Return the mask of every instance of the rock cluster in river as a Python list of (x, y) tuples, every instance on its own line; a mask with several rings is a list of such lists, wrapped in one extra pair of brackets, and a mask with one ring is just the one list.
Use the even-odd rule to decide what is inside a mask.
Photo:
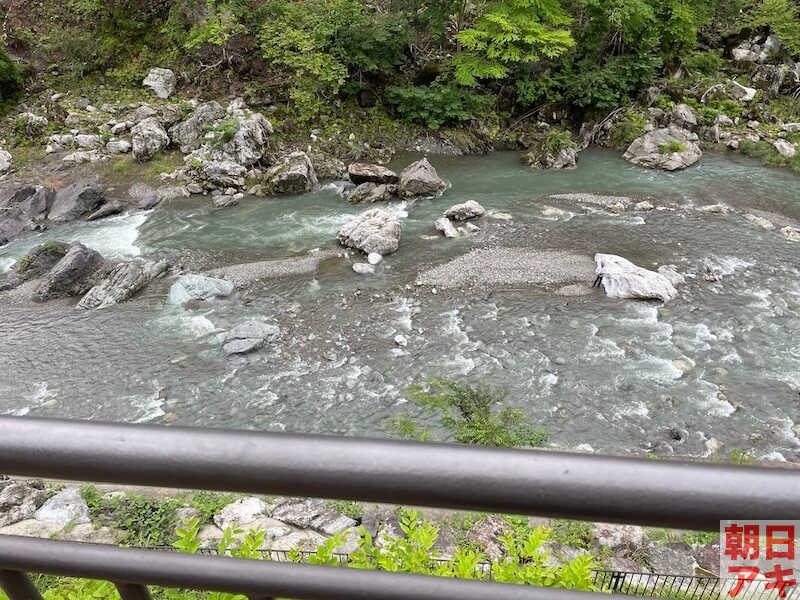
[(402, 230), (399, 220), (388, 212), (378, 209), (372, 209), (362, 213), (341, 228), (338, 233), (338, 240), (344, 246), (359, 250), (368, 255), (374, 253), (383, 256), (394, 252), (398, 249)]

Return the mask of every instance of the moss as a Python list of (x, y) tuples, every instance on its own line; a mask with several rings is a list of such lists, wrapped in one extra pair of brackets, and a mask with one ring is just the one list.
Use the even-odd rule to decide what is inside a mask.
[(667, 143), (662, 144), (658, 147), (659, 153), (664, 154), (669, 154), (678, 152), (682, 152), (687, 150), (687, 146), (681, 143), (676, 140), (673, 140)]

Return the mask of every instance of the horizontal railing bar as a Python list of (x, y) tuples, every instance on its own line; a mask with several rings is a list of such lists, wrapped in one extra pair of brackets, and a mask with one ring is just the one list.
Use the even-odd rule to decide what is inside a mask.
[(0, 474), (165, 487), (318, 497), (615, 522), (712, 531), (718, 531), (720, 520), (743, 514), (749, 519), (791, 519), (800, 513), (800, 473), (790, 470), (519, 449), (503, 449), (454, 444), (435, 444), (403, 441), (104, 423), (0, 416)]
[(250, 597), (285, 597), (306, 600), (483, 600), (500, 597), (504, 600), (609, 600), (607, 594), (437, 577), (345, 568), (185, 554), (166, 553), (152, 550), (128, 549), (104, 545), (66, 542), (11, 536), (0, 536), (0, 569), (125, 582), (132, 585), (149, 585), (244, 594)]

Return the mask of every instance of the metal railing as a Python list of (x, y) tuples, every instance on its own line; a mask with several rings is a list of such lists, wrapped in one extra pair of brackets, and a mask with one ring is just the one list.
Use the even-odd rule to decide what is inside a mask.
[[(716, 531), (721, 519), (744, 515), (751, 519), (791, 519), (800, 513), (800, 473), (788, 470), (665, 461), (556, 452), (380, 440), (6, 417), (0, 417), (0, 472), (8, 475), (190, 489), (318, 497), (615, 522)], [(246, 560), (5, 536), (0, 536), (0, 584), (12, 600), (40, 600), (27, 572), (115, 581), (123, 600), (149, 599), (148, 585), (237, 593), (256, 598), (415, 600), (507, 598), (553, 600), (588, 600), (608, 598), (606, 594), (278, 562)]]

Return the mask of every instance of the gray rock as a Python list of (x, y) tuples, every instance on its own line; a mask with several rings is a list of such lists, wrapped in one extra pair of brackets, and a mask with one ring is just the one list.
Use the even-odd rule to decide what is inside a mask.
[(160, 122), (154, 116), (143, 120), (135, 125), (131, 130), (132, 136), (132, 149), (134, 157), (138, 160), (143, 162), (150, 160), (158, 153), (166, 148), (170, 144), (170, 139)]
[(266, 175), (269, 185), (270, 191), (275, 194), (298, 194), (312, 190), (318, 186), (318, 180), (311, 161), (305, 152), (294, 152), (285, 156), (275, 165), (269, 169)]
[(486, 211), (479, 203), (473, 200), (470, 200), (464, 203), (455, 205), (444, 212), (443, 216), (453, 220), (463, 221), (483, 216)]
[(233, 291), (233, 283), (222, 279), (208, 277), (203, 275), (190, 273), (179, 278), (171, 287), (169, 293), (166, 303), (172, 305), (183, 305), (189, 302), (197, 300), (206, 300), (217, 297), (222, 297), (230, 295)]
[(447, 187), (447, 183), (439, 177), (434, 167), (428, 162), (427, 158), (423, 158), (418, 161), (414, 162), (401, 172), (399, 182), (399, 194), (403, 197), (421, 197), (434, 196), (444, 191)]
[(774, 141), (773, 145), (780, 155), (786, 158), (793, 158), (796, 154), (796, 149), (794, 145), (786, 140), (782, 139)]
[(243, 166), (233, 161), (221, 160), (214, 160), (204, 164), (200, 170), (201, 176), (206, 184), (210, 184), (212, 187), (227, 188), (227, 187), (240, 188), (244, 186), (247, 169)]
[(355, 273), (362, 274), (373, 274), (375, 271), (375, 267), (371, 264), (367, 263), (357, 262), (352, 265), (352, 269)]
[(730, 80), (728, 83), (728, 93), (731, 98), (744, 102), (749, 102), (753, 100), (757, 93), (756, 89), (742, 85), (737, 82)]
[(399, 220), (392, 215), (379, 209), (371, 209), (359, 215), (340, 229), (338, 233), (338, 240), (342, 245), (360, 250), (366, 254), (377, 253), (385, 256), (397, 250), (401, 235), (401, 226)]
[(13, 239), (21, 233), (42, 227), (48, 212), (53, 204), (55, 193), (51, 188), (18, 183), (11, 181), (0, 182), (0, 244)]
[(40, 522), (33, 518), (28, 517), (23, 520), (20, 520), (6, 526), (0, 527), (0, 535), (11, 535), (36, 538), (49, 539), (57, 536), (61, 528), (54, 524)]
[(33, 517), (37, 509), (43, 504), (46, 499), (46, 494), (44, 490), (20, 483), (12, 483), (0, 491), (0, 527), (4, 527)]
[(264, 501), (256, 497), (248, 497), (236, 501), (226, 506), (217, 514), (213, 518), (215, 524), (223, 530), (229, 527), (236, 527), (249, 524), (253, 522), (258, 518), (266, 514), (267, 506)]
[(150, 69), (148, 74), (141, 84), (148, 88), (160, 99), (167, 99), (174, 93), (177, 82), (177, 79), (173, 71), (169, 69), (155, 67)]
[(0, 176), (6, 175), (11, 169), (12, 165), (12, 155), (4, 149), (0, 148)]
[(206, 127), (212, 124), (216, 121), (225, 117), (225, 111), (217, 102), (213, 101), (202, 104), (198, 107), (190, 117), (174, 126), (169, 129), (169, 134), (174, 144), (178, 146), (183, 154), (187, 154), (197, 149), (201, 146)]
[(779, 94), (786, 75), (783, 68), (778, 65), (774, 65), (762, 64), (757, 67), (752, 76), (752, 81), (758, 88), (763, 89), (775, 97)]
[[(657, 168), (671, 171), (685, 168), (697, 162), (703, 154), (697, 142), (698, 136), (671, 124), (669, 127), (655, 130), (647, 133), (632, 142), (623, 156), (627, 160), (635, 164), (651, 168)], [(666, 148), (674, 144), (679, 144), (682, 149), (676, 152), (667, 151)]]
[(42, 135), (46, 131), (48, 124), (48, 120), (44, 117), (39, 116), (29, 112), (23, 112), (15, 120), (15, 128), (21, 128), (20, 134), (29, 139), (34, 139)]
[(227, 355), (240, 354), (245, 354), (259, 349), (264, 346), (265, 340), (261, 338), (245, 338), (241, 339), (236, 339), (226, 343), (223, 346), (223, 350)]
[(132, 113), (131, 117), (131, 121), (135, 124), (139, 123), (147, 119), (156, 117), (158, 116), (158, 112), (148, 104), (142, 104)]
[(183, 108), (180, 104), (171, 104), (159, 107), (158, 112), (159, 119), (164, 127), (168, 129), (181, 121), (184, 115)]
[(120, 263), (100, 282), (89, 290), (78, 304), (78, 308), (90, 309), (103, 308), (122, 302), (130, 298), (166, 271), (168, 264), (163, 261), (158, 262), (150, 261), (134, 261), (127, 263)]
[(54, 299), (85, 294), (94, 284), (98, 273), (106, 265), (103, 257), (96, 251), (76, 242), (71, 245), (64, 256), (48, 273), (33, 293), (33, 300), (37, 302), (43, 302)]
[(346, 198), (352, 203), (371, 203), (390, 200), (397, 195), (398, 186), (394, 184), (376, 184), (372, 182), (365, 182), (350, 190), (345, 193)]
[(53, 524), (62, 528), (68, 525), (78, 525), (90, 522), (88, 505), (82, 496), (79, 489), (75, 487), (68, 487), (47, 500), (35, 513), (35, 519), (41, 522)]
[(69, 248), (68, 244), (61, 242), (51, 241), (36, 246), (17, 262), (13, 271), (9, 273), (5, 286), (0, 286), (8, 288), (15, 287), (20, 284), (39, 277), (50, 271), (64, 256)]
[(337, 158), (319, 153), (313, 153), (310, 156), (316, 174), (319, 180), (341, 180), (346, 178), (348, 171), (344, 162)]
[(90, 151), (77, 151), (69, 154), (63, 157), (61, 161), (70, 162), (77, 164), (99, 162), (106, 160), (108, 158), (95, 149)]
[(223, 341), (228, 342), (239, 340), (259, 339), (263, 342), (273, 343), (278, 337), (280, 333), (280, 329), (277, 325), (265, 323), (258, 321), (247, 321), (234, 327), (226, 333)]
[(399, 178), (395, 172), (383, 166), (369, 163), (353, 163), (348, 166), (347, 171), (351, 181), (357, 185), (365, 183), (386, 184), (394, 184), (398, 182)]
[(520, 156), (524, 164), (537, 169), (552, 170), (556, 170), (570, 168), (575, 168), (577, 161), (577, 150), (572, 147), (567, 147), (561, 148), (554, 153), (546, 151), (544, 147), (540, 146), (521, 153)]
[(272, 518), (304, 529), (310, 528), (327, 535), (332, 535), (358, 525), (353, 519), (340, 514), (329, 508), (319, 500), (291, 498), (279, 503), (272, 511)]
[(314, 552), (326, 541), (326, 537), (312, 531), (298, 531), (275, 540), (270, 545), (270, 550), (277, 552), (288, 552), (294, 549), (309, 552)]
[(241, 199), (238, 195), (223, 195), (225, 194), (214, 197), (213, 204), (215, 208), (226, 208), (238, 205)]
[(697, 115), (694, 109), (690, 106), (686, 104), (681, 103), (676, 105), (672, 112), (672, 122), (677, 126), (684, 129), (692, 129), (697, 126)]
[(500, 517), (493, 515), (476, 522), (472, 527), (467, 534), (467, 540), (480, 548), (490, 560), (500, 560), (505, 554), (505, 549), (500, 537), (511, 532), (511, 527)]
[(57, 191), (47, 217), (52, 222), (65, 222), (77, 219), (96, 210), (104, 201), (104, 189), (95, 179), (85, 179)]
[(460, 234), (455, 227), (453, 223), (449, 218), (445, 217), (440, 217), (435, 221), (434, 225), (437, 230), (441, 232), (445, 237), (449, 238), (453, 238), (460, 237)]
[(703, 570), (707, 574), (711, 574), (716, 576), (720, 576), (720, 543), (718, 539), (705, 545), (694, 551), (693, 556), (698, 567)]
[(224, 145), (223, 151), (241, 165), (249, 166), (261, 160), (268, 148), (269, 138), (273, 133), (272, 125), (261, 113), (254, 113), (251, 117), (240, 122), (237, 130), (232, 139)]
[(614, 551), (626, 550), (631, 551), (640, 547), (644, 541), (644, 532), (643, 528), (639, 526), (602, 523), (595, 523), (593, 526), (593, 534), (597, 540), (598, 545), (602, 548), (608, 548)]
[(662, 274), (644, 269), (619, 256), (597, 253), (594, 258), (597, 265), (596, 274), (602, 277), (601, 284), (609, 297), (616, 298), (651, 299), (657, 299), (665, 302), (676, 297), (677, 292), (669, 278)]
[(86, 217), (86, 221), (92, 221), (97, 220), (123, 212), (124, 207), (120, 201), (110, 201), (103, 205), (95, 211)]
[(123, 154), (128, 153), (132, 151), (132, 145), (130, 141), (126, 140), (115, 140), (109, 141), (106, 145), (106, 149), (109, 153), (116, 154)]
[(783, 124), (782, 128), (784, 132), (791, 133), (796, 133), (800, 132), (800, 121), (795, 123), (787, 123)]
[(77, 147), (85, 149), (98, 149), (103, 147), (103, 139), (99, 135), (91, 134), (79, 134), (74, 137), (74, 141)]
[(682, 575), (694, 576), (696, 563), (691, 555), (691, 549), (685, 544), (682, 545), (686, 547), (676, 547), (679, 545), (659, 546), (650, 546), (644, 549), (645, 560), (654, 573)]
[(631, 559), (619, 556), (613, 556), (607, 560), (607, 565), (610, 570), (626, 573), (649, 573), (650, 571), (648, 568), (643, 566)]

